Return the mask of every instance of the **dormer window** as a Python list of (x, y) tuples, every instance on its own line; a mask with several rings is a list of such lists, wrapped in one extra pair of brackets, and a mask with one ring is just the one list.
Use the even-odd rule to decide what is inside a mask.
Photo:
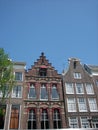
[(47, 76), (47, 70), (46, 65), (45, 67), (44, 65), (40, 67), (39, 71), (39, 75), (42, 76)]

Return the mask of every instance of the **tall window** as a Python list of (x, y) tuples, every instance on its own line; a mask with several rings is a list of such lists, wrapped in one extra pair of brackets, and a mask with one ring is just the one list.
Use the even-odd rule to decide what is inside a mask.
[(76, 72), (73, 74), (75, 79), (81, 79), (81, 73), (77, 72)]
[(36, 118), (35, 109), (34, 111), (33, 109), (29, 111), (28, 124), (28, 129), (36, 129)]
[(6, 105), (0, 105), (0, 129), (4, 129), (5, 119), (6, 109)]
[(20, 81), (22, 81), (22, 72), (15, 72), (15, 80)]
[(10, 129), (18, 129), (19, 127), (19, 114), (20, 106), (18, 105), (12, 105), (11, 113), (10, 122)]
[(60, 113), (58, 109), (54, 109), (53, 116), (53, 128), (55, 129), (57, 129), (61, 128), (61, 122)]
[(77, 117), (69, 117), (69, 127), (72, 128), (78, 128), (78, 121)]
[(15, 86), (12, 91), (12, 97), (17, 98), (21, 98), (22, 96), (22, 86)]
[(48, 114), (46, 109), (44, 109), (42, 110), (41, 119), (41, 129), (49, 129), (49, 125)]
[(58, 100), (59, 98), (58, 91), (57, 93), (57, 88), (54, 84), (52, 87), (52, 99), (54, 100)]
[(76, 93), (79, 94), (84, 94), (83, 84), (79, 83), (76, 83)]
[(68, 98), (67, 100), (68, 104), (67, 102), (68, 106), (68, 112), (76, 112), (76, 103), (75, 98)]
[(9, 93), (9, 88), (8, 87), (10, 86), (6, 85), (2, 88), (1, 87), (0, 93), (0, 97), (4, 97), (3, 96), (7, 98), (9, 95), (8, 91)]
[(89, 128), (89, 124), (88, 119), (87, 117), (82, 117), (80, 118), (81, 120), (81, 128)]
[(78, 101), (79, 111), (87, 111), (86, 102), (84, 98), (78, 98)]
[(92, 84), (88, 83), (86, 83), (86, 90), (87, 94), (94, 94), (94, 92)]
[(30, 87), (29, 92), (29, 96), (28, 94), (29, 98), (35, 99), (36, 97), (35, 85), (34, 87), (33, 83)]
[(72, 83), (66, 83), (65, 85), (66, 89), (66, 93), (69, 94), (74, 94), (74, 90), (73, 85)]
[(41, 87), (40, 95), (42, 100), (47, 100), (48, 98), (48, 94), (46, 88), (47, 87), (43, 84)]
[(94, 98), (90, 98), (88, 99), (89, 103), (90, 111), (98, 111), (97, 104), (96, 103), (96, 99)]

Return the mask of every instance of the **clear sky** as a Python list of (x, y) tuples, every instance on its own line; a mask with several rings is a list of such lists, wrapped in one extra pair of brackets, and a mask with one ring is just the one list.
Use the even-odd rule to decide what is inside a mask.
[(61, 73), (63, 69), (67, 66), (68, 62), (68, 58), (73, 57), (79, 58), (83, 64), (87, 64), (98, 65), (98, 0), (0, 0), (0, 47), (4, 48), (5, 52), (9, 54), (10, 58), (14, 61), (19, 61), (26, 62), (27, 64), (27, 68), (30, 68), (39, 57), (42, 51), (43, 52), (44, 52), (46, 57), (55, 69), (60, 73)]

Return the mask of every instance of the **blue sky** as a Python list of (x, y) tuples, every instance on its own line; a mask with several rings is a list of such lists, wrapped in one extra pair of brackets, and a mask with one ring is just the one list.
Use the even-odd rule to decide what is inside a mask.
[(0, 47), (4, 48), (5, 52), (9, 54), (10, 58), (14, 61), (22, 61), (27, 63), (27, 68), (30, 68), (39, 57), (42, 51), (43, 52), (45, 53), (46, 57), (59, 73), (61, 73), (64, 68), (68, 65), (68, 58), (73, 57), (79, 58), (80, 59), (82, 63), (90, 64), (94, 65), (98, 65), (98, 0), (0, 0)]

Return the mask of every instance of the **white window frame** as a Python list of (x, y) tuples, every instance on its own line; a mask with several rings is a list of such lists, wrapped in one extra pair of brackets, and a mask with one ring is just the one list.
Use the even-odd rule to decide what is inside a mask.
[(68, 111), (69, 112), (76, 112), (76, 102), (75, 98), (67, 98)]
[(81, 79), (81, 73), (79, 72), (74, 72), (73, 74), (75, 79)]
[(65, 83), (66, 93), (67, 94), (74, 94), (74, 90), (73, 83)]
[(69, 127), (72, 128), (79, 128), (78, 119), (77, 117), (70, 117), (68, 118), (69, 120)]
[(80, 117), (81, 124), (81, 128), (89, 128), (89, 126), (88, 117)]
[[(16, 93), (14, 93), (14, 90), (13, 90), (14, 88), (12, 89), (12, 98), (22, 98), (23, 87), (21, 85), (18, 85), (14, 87), (20, 87), (21, 88), (21, 91), (20, 91), (21, 94), (20, 95), (18, 90), (18, 96), (16, 96)], [(16, 92), (16, 91), (15, 91)]]
[(86, 93), (89, 94), (94, 94), (94, 92), (93, 85), (91, 83), (87, 83), (85, 84), (86, 88)]
[(90, 111), (96, 112), (97, 110), (98, 112), (97, 101), (96, 103), (96, 98), (88, 98), (89, 105)]
[[(47, 90), (45, 85), (43, 85), (45, 84), (41, 85), (40, 90), (40, 100), (48, 100), (48, 95)], [(41, 97), (42, 92), (41, 88), (45, 88), (46, 94), (44, 98)]]
[[(84, 88), (82, 83), (77, 83), (75, 85), (76, 86), (76, 94), (84, 94)], [(79, 92), (79, 91), (81, 91)], [(80, 90), (79, 89), (80, 89)]]
[[(59, 100), (59, 96), (57, 89), (58, 88), (54, 85), (53, 84), (51, 92), (51, 96), (52, 100)], [(55, 89), (58, 96), (58, 97), (54, 98), (53, 95), (52, 91), (54, 90), (52, 89)]]
[[(81, 97), (82, 98), (78, 98), (78, 107), (80, 112), (86, 112), (87, 111), (86, 100), (85, 98)], [(81, 99), (81, 100), (80, 101), (80, 99)]]
[(15, 78), (16, 81), (23, 81), (23, 73), (19, 71), (20, 72), (15, 72), (15, 77), (16, 75), (16, 73), (21, 73), (21, 79), (17, 79)]
[[(32, 83), (32, 85), (30, 85), (28, 96), (28, 98), (32, 99), (36, 99), (36, 92), (35, 87)], [(30, 90), (31, 89), (35, 89), (32, 91), (35, 91), (35, 96), (32, 95), (32, 97), (29, 96)]]

